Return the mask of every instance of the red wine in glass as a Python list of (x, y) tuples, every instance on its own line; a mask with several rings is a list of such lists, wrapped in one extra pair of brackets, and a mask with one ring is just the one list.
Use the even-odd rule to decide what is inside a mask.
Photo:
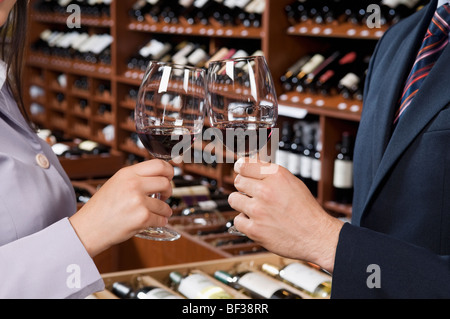
[(270, 139), (274, 128), (272, 126), (262, 122), (236, 121), (231, 121), (227, 122), (219, 122), (214, 126), (222, 132), (219, 135), (223, 145), (240, 157), (246, 157), (251, 156), (259, 152), (267, 143)]
[[(136, 131), (142, 143), (153, 157), (167, 161), (180, 157), (192, 146), (196, 135), (202, 132), (206, 106), (206, 73), (204, 69), (170, 63), (155, 61), (150, 61), (139, 90), (135, 111), (135, 117)], [(161, 241), (172, 241), (179, 238), (180, 234), (174, 230), (166, 227), (150, 227), (135, 235), (140, 238)], [(160, 200), (160, 194), (155, 194), (151, 196)]]
[[(274, 82), (265, 57), (260, 55), (246, 57), (238, 57), (230, 59), (209, 62), (207, 81), (207, 91), (209, 111), (209, 119), (211, 126), (220, 130), (219, 136), (226, 148), (232, 151), (239, 157), (251, 157), (261, 150), (272, 136), (278, 117), (278, 102)], [(237, 231), (235, 227), (230, 227), (229, 232), (234, 234), (245, 235)]]
[(168, 161), (178, 156), (181, 156), (180, 151), (184, 152), (189, 149), (195, 140), (195, 134), (187, 129), (186, 128), (168, 127), (163, 127), (160, 126), (156, 127), (149, 127), (138, 130), (137, 133), (143, 145), (154, 157)]

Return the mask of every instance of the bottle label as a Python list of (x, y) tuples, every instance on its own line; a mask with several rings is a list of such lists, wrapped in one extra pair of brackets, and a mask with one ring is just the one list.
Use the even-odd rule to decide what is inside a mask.
[(383, 4), (390, 7), (391, 8), (396, 8), (401, 2), (401, 0), (383, 0), (382, 3)]
[(197, 0), (194, 2), (194, 6), (200, 9), (204, 7), (203, 6), (209, 1), (207, 0)]
[(320, 181), (321, 177), (321, 161), (318, 159), (313, 159), (312, 162), (311, 179), (314, 181)]
[(406, 6), (410, 9), (413, 9), (419, 2), (419, 0), (401, 0), (400, 3)]
[(178, 288), (179, 292), (185, 296), (190, 299), (233, 299), (225, 290), (211, 282), (208, 278), (201, 274), (191, 274), (182, 280)]
[(337, 188), (352, 188), (353, 186), (353, 162), (348, 160), (335, 160), (334, 167), (333, 186)]
[(199, 207), (204, 210), (213, 211), (211, 210), (217, 209), (218, 206), (216, 202), (212, 200), (207, 200), (209, 201), (202, 201), (198, 202)]
[(182, 298), (178, 296), (171, 293), (171, 292), (161, 288), (155, 288), (146, 293), (143, 299), (182, 299)]
[(303, 264), (299, 263), (292, 263), (283, 268), (280, 272), (280, 277), (300, 288), (305, 290), (311, 293), (313, 293), (320, 284), (330, 281), (330, 277), (313, 268)]
[(288, 158), (288, 170), (294, 175), (299, 175), (300, 173), (300, 169), (301, 159), (299, 154), (291, 153), (289, 153)]
[(301, 156), (300, 161), (300, 176), (304, 178), (311, 178), (312, 170), (312, 158), (311, 158), (307, 156)]
[(276, 164), (277, 164), (285, 168), (288, 168), (289, 156), (289, 152), (287, 151), (281, 150), (277, 150), (276, 154), (276, 158), (275, 160)]
[(237, 282), (243, 287), (265, 298), (270, 299), (273, 294), (277, 291), (284, 288), (280, 284), (273, 280), (259, 273), (253, 272), (248, 272), (241, 277)]
[(311, 58), (309, 62), (308, 62), (303, 66), (302, 71), (303, 72), (306, 74), (310, 73), (311, 72), (322, 63), (325, 59), (323, 55), (317, 54)]
[(356, 74), (352, 73), (349, 73), (340, 80), (340, 84), (350, 89), (353, 87), (355, 87), (359, 84), (360, 80), (360, 79)]

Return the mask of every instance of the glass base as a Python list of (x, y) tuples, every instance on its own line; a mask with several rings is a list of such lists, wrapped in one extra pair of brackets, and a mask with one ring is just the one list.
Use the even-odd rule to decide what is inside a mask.
[(151, 227), (146, 229), (135, 235), (135, 237), (151, 240), (160, 241), (174, 241), (180, 238), (181, 236), (180, 234), (173, 230), (163, 227)]
[(228, 229), (228, 233), (235, 235), (246, 237), (246, 235), (238, 231), (235, 226), (233, 226)]

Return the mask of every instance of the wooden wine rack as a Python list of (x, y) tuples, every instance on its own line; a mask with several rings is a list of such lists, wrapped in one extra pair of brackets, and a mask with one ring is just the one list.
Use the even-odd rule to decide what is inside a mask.
[[(69, 135), (93, 140), (111, 147), (113, 151), (124, 155), (128, 153), (148, 157), (148, 153), (132, 142), (129, 135), (135, 131), (133, 122), (129, 117), (135, 103), (128, 95), (128, 91), (139, 87), (144, 73), (127, 69), (127, 60), (153, 37), (161, 37), (174, 44), (187, 40), (205, 44), (211, 56), (222, 47), (245, 49), (250, 53), (259, 49), (263, 50), (276, 83), (280, 107), (280, 125), (283, 120), (293, 121), (306, 115), (320, 122), (322, 145), (322, 178), (319, 183), (317, 200), (330, 212), (350, 217), (352, 206), (333, 203), (334, 193), (332, 182), (334, 159), (337, 153), (336, 146), (344, 129), (356, 134), (363, 106), (360, 101), (346, 100), (339, 96), (326, 97), (284, 92), (279, 78), (301, 56), (330, 47), (343, 48), (374, 46), (385, 30), (365, 27), (334, 24), (323, 26), (309, 22), (290, 27), (283, 8), (293, 0), (267, 0), (261, 28), (223, 27), (212, 21), (208, 27), (197, 25), (191, 26), (181, 20), (179, 24), (154, 23), (150, 21), (135, 22), (127, 15), (135, 0), (114, 0), (111, 5), (111, 18), (82, 17), (81, 24), (92, 33), (110, 33), (113, 37), (111, 65), (91, 64), (69, 59), (65, 59), (37, 54), (30, 49), (26, 58), (25, 104), (38, 103), (44, 107), (44, 113), (35, 115), (33, 119), (39, 126), (63, 131)], [(234, 178), (231, 163), (218, 163), (215, 168), (197, 164), (186, 164), (182, 166), (186, 173), (206, 176), (217, 180), (218, 185), (232, 190)], [(28, 39), (30, 44), (35, 42), (44, 29), (64, 29), (67, 18), (53, 14), (47, 15), (35, 12), (30, 4)], [(78, 77), (88, 77), (89, 89), (85, 91), (76, 90), (73, 84)], [(114, 125), (114, 139), (108, 142), (101, 132), (106, 125)], [(27, 93), (32, 85), (40, 86), (46, 93), (34, 99)], [(111, 104), (111, 113), (99, 116), (97, 110), (100, 103)], [(107, 83), (111, 88), (110, 95), (101, 95), (96, 88), (102, 83)], [(67, 75), (67, 87), (60, 87), (55, 78), (62, 73)], [(55, 93), (63, 93), (66, 97), (66, 104), (55, 103)], [(87, 99), (88, 107), (83, 110), (78, 106), (79, 99)], [(223, 257), (227, 254), (207, 252), (201, 256)], [(186, 262), (192, 260), (181, 259)]]

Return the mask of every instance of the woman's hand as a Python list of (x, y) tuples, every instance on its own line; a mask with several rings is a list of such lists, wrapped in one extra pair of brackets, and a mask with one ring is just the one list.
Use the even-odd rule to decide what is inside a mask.
[(238, 175), (235, 180), (235, 187), (239, 192), (232, 193), (229, 197), (229, 203), (236, 210), (242, 213), (235, 218), (234, 223), (237, 229), (272, 252), (290, 258), (305, 260), (315, 263), (328, 270), (333, 271), (335, 254), (339, 235), (343, 222), (342, 222), (326, 213), (304, 184), (296, 177), (283, 167), (273, 164), (257, 162), (253, 159), (240, 159), (235, 166), (235, 171)]
[[(168, 219), (172, 214), (172, 210), (164, 201), (172, 195), (171, 181), (174, 174), (173, 166), (161, 160), (150, 160), (120, 170), (100, 188), (98, 192), (70, 219), (71, 224), (91, 257), (95, 256), (113, 245), (123, 242), (149, 226), (166, 226)], [(161, 193), (161, 201), (149, 196), (156, 193)]]

